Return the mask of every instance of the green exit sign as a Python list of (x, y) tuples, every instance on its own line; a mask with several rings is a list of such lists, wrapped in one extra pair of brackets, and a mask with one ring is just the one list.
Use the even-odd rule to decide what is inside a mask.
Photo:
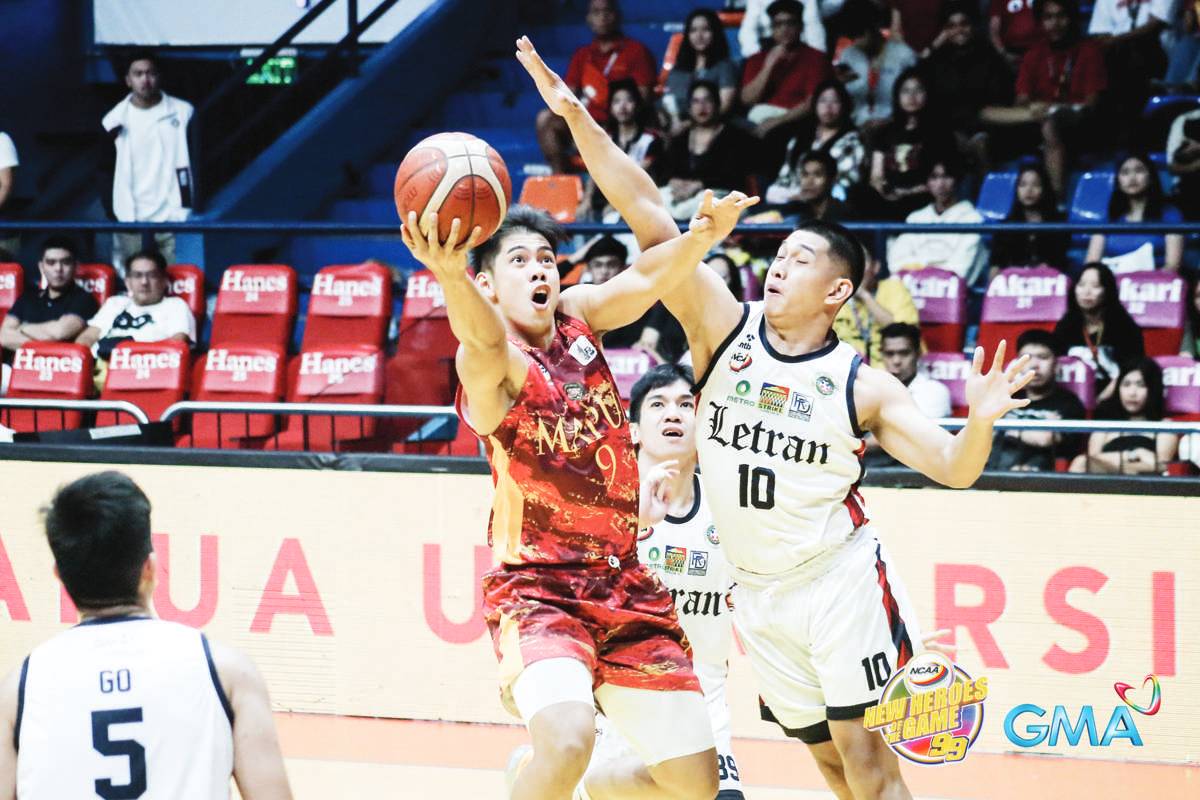
[[(296, 58), (291, 56), (278, 56), (270, 59), (264, 63), (258, 72), (250, 76), (245, 82), (249, 85), (287, 85), (294, 82), (296, 67)], [(253, 59), (247, 58), (246, 63), (251, 64)]]

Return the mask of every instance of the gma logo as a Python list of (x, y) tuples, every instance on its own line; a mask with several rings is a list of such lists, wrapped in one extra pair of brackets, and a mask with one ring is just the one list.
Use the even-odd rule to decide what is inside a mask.
[(1087, 705), (1082, 707), (1077, 718), (1073, 722), (1064, 706), (1055, 705), (1049, 723), (1034, 721), (1043, 719), (1046, 715), (1045, 709), (1033, 704), (1022, 704), (1009, 711), (1004, 720), (1004, 732), (1009, 741), (1020, 747), (1031, 748), (1044, 743), (1052, 747), (1057, 745), (1061, 736), (1071, 746), (1078, 746), (1086, 733), (1088, 746), (1097, 747), (1109, 747), (1114, 740), (1127, 739), (1132, 746), (1142, 747), (1143, 740), (1128, 706), (1114, 707), (1102, 734), (1099, 735), (1093, 706)]

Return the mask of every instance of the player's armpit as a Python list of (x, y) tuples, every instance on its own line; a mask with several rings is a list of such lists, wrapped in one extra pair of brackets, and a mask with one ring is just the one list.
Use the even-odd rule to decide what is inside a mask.
[(16, 779), (17, 753), (15, 748), (14, 735), (20, 672), (20, 665), (8, 674), (0, 685), (0, 800), (16, 800)]
[(461, 345), (456, 354), (456, 370), (461, 382), (464, 399), (464, 408), (472, 428), (478, 433), (485, 436), (495, 430), (507, 414), (523, 387), (528, 368), (528, 361), (525, 355), (511, 343), (506, 343), (506, 349), (499, 355), (486, 351), (471, 350)]
[(742, 316), (742, 305), (718, 274), (704, 263), (662, 299), (668, 311), (679, 321), (685, 332), (692, 357), (693, 368), (697, 376), (704, 375), (716, 349), (738, 325)]
[(261, 674), (249, 658), (240, 652), (210, 640), (210, 647), (215, 665), (233, 711), (234, 777), (243, 800), (291, 800), (292, 796), (272, 715), (267, 687)]

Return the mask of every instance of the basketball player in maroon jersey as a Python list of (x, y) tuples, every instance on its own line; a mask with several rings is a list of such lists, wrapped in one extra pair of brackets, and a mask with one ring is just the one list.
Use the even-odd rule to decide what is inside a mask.
[[(481, 244), (478, 228), (461, 247), (439, 243), (435, 219), (422, 236), (414, 212), (402, 227), (403, 240), (418, 260), (432, 271), (444, 290), (450, 324), (460, 345), (455, 362), (462, 386), (458, 400), (460, 416), (486, 443), (496, 488), (488, 535), (501, 566), (484, 578), (484, 611), (500, 663), (501, 697), (529, 726), (533, 752), (514, 774), (510, 796), (522, 800), (590, 797), (580, 784), (594, 741), (594, 716), (597, 702), (648, 765), (651, 782), (615, 787), (594, 798), (712, 798), (717, 792), (716, 756), (704, 701), (690, 662), (689, 647), (674, 614), (672, 598), (654, 574), (637, 563), (636, 538), (639, 526), (663, 518), (666, 497), (654, 495), (662, 480), (642, 494), (628, 421), (600, 346), (601, 333), (635, 322), (668, 290), (688, 276), (708, 250), (731, 232), (741, 211), (758, 201), (737, 192), (716, 201), (709, 191), (689, 231), (642, 253), (632, 266), (602, 285), (575, 286), (560, 294), (555, 251), (562, 231), (544, 212), (514, 206), (495, 235)], [(454, 219), (447, 242), (459, 241), (460, 220)], [(468, 252), (472, 250), (476, 275), (468, 275)]]

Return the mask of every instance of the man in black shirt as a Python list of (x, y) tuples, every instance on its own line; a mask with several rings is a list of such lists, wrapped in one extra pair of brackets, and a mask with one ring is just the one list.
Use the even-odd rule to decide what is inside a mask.
[[(1077, 395), (1057, 384), (1056, 373), (1057, 357), (1060, 346), (1052, 333), (1038, 329), (1024, 331), (1018, 338), (1018, 356), (1028, 355), (1030, 359), (1027, 368), (1035, 374), (1025, 389), (1013, 397), (1030, 399), (1029, 405), (1008, 413), (1003, 419), (1022, 420), (1077, 420), (1085, 418), (1085, 410)], [(992, 454), (986, 468), (991, 470), (1054, 471), (1056, 457), (1071, 458), (1079, 449), (1082, 437), (1041, 430), (997, 430)]]
[[(602, 342), (606, 348), (636, 348), (648, 352), (660, 361), (673, 362), (679, 358), (686, 349), (686, 336), (678, 321), (668, 313), (660, 301), (650, 308), (641, 318), (627, 326), (603, 333)], [(627, 264), (628, 251), (624, 244), (612, 236), (604, 236), (594, 243), (587, 253), (587, 280), (594, 284), (602, 284), (624, 270)]]
[(39, 269), (45, 288), (20, 295), (0, 326), (0, 345), (14, 351), (29, 341), (72, 341), (86, 326), (86, 321), (96, 314), (98, 306), (91, 294), (76, 285), (75, 274), (78, 262), (76, 246), (70, 241), (60, 237), (51, 237), (43, 246)]

